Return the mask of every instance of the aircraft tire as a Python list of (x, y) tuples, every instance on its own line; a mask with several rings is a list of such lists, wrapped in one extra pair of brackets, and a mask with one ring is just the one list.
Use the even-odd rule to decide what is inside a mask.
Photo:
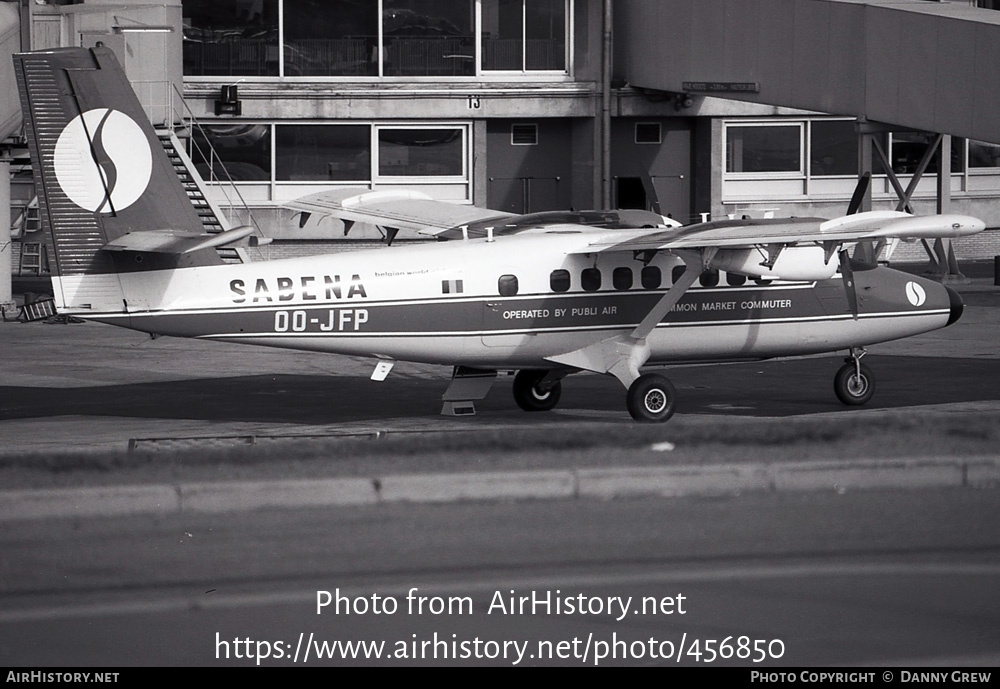
[(513, 395), (516, 403), (522, 410), (532, 412), (552, 410), (558, 403), (561, 395), (561, 381), (556, 381), (545, 393), (538, 389), (539, 382), (547, 375), (547, 371), (522, 370), (515, 375), (513, 383)]
[(633, 419), (640, 422), (653, 423), (661, 423), (667, 421), (674, 414), (676, 406), (676, 390), (668, 378), (658, 374), (644, 374), (634, 381), (628, 390), (626, 399), (628, 410)]
[(846, 364), (839, 369), (834, 379), (834, 391), (839, 400), (844, 404), (850, 406), (858, 406), (866, 404), (873, 397), (875, 390), (875, 381), (871, 370), (865, 365), (860, 365), (860, 379), (857, 375), (854, 362)]

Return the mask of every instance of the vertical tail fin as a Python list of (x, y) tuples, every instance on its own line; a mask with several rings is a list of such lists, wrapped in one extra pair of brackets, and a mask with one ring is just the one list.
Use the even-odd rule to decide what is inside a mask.
[[(64, 308), (123, 308), (124, 295), (116, 274), (122, 270), (135, 270), (124, 265), (128, 258), (102, 248), (130, 233), (154, 230), (201, 234), (203, 226), (131, 86), (111, 49), (66, 48), (13, 55), (43, 228), (50, 231), (55, 250), (53, 270), (57, 304)], [(199, 252), (198, 264), (220, 262), (214, 252)]]

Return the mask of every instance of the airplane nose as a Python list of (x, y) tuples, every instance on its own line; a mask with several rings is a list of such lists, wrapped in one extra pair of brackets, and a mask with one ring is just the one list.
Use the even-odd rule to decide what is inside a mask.
[(950, 315), (946, 326), (949, 326), (960, 319), (964, 311), (964, 303), (958, 292), (949, 287), (945, 286), (949, 296), (950, 302)]

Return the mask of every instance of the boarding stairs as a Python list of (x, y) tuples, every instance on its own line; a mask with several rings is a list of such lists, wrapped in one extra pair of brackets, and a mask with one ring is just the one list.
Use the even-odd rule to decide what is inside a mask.
[[(217, 206), (209, 200), (203, 181), (185, 151), (184, 146), (174, 130), (159, 130), (157, 135), (169, 159), (201, 221), (205, 231), (211, 234), (218, 234), (230, 228), (225, 216)], [(217, 247), (217, 252), (224, 263), (243, 263), (249, 260), (244, 249), (233, 247)]]

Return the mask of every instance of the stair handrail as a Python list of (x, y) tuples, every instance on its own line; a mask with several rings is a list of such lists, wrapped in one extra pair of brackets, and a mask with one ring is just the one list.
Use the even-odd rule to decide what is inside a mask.
[[(209, 154), (207, 158), (202, 148), (195, 140), (193, 136), (190, 137), (192, 147), (208, 162), (210, 178), (206, 181), (219, 184), (218, 188), (226, 199), (230, 208), (234, 208), (240, 205), (246, 211), (249, 222), (255, 229), (255, 234), (261, 238), (265, 236), (245, 199), (215, 149), (203, 126), (190, 108), (176, 84), (172, 84), (174, 93), (179, 99), (184, 111), (178, 111), (176, 106), (172, 106), (175, 117), (170, 118), (169, 130), (173, 135), (175, 127), (175, 119), (179, 119), (190, 127), (195, 127), (202, 134), (209, 149)], [(228, 185), (238, 198), (239, 204), (235, 203), (224, 185)], [(218, 168), (225, 174), (225, 179), (220, 178), (216, 179), (216, 161), (218, 161)]]

